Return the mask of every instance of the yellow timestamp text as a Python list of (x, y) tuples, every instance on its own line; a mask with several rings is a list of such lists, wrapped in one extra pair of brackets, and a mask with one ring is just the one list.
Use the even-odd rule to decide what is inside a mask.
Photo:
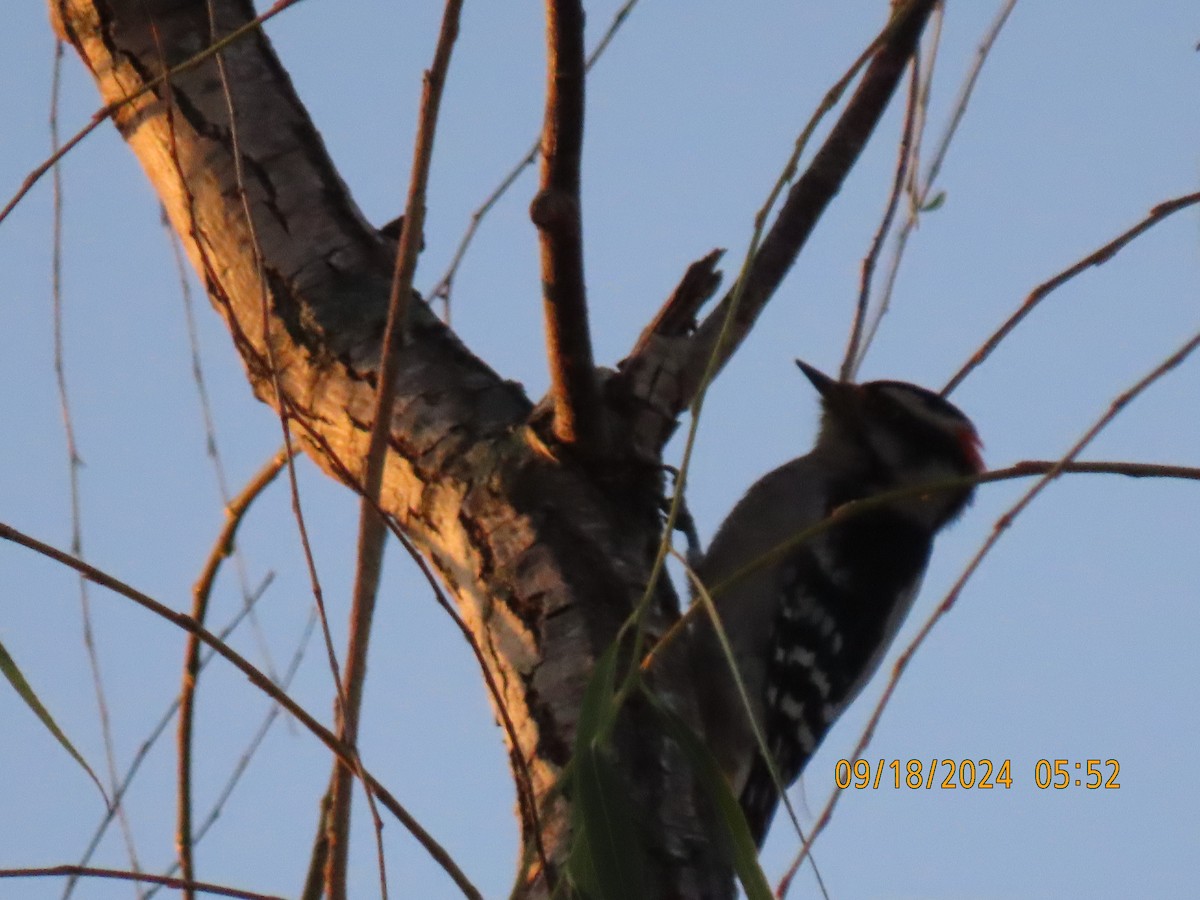
[[(949, 759), (869, 760), (860, 758), (855, 760), (839, 759), (834, 768), (835, 784), (838, 789), (937, 789), (971, 790), (1012, 789), (1014, 782), (1012, 761), (1008, 759)], [(1076, 761), (1067, 759), (1038, 759), (1033, 768), (1033, 782), (1036, 788), (1062, 790), (1073, 787), (1091, 790), (1121, 788), (1118, 779), (1121, 764), (1115, 759), (1089, 759)]]
[(1006, 759), (996, 762), (990, 759), (933, 759), (928, 760), (917, 759), (901, 760), (838, 760), (835, 766), (835, 783), (838, 789), (856, 788), (860, 789), (901, 788), (918, 789), (979, 789), (1012, 788), (1011, 760)]

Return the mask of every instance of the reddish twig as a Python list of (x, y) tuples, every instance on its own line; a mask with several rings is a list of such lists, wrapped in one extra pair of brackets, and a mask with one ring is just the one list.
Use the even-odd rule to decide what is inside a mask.
[(868, 306), (872, 281), (879, 256), (892, 224), (912, 164), (921, 74), (919, 49), (913, 53), (911, 80), (893, 182), (883, 216), (861, 265), (860, 288), (848, 343), (839, 373), (840, 380), (849, 381), (853, 379), (859, 358), (859, 349)]
[(138, 872), (73, 865), (61, 865), (49, 867), (0, 869), (0, 878), (61, 877), (69, 877), (73, 880), (83, 877), (123, 880), (138, 883), (155, 884), (189, 892), (199, 891), (203, 893), (246, 900), (284, 900), (280, 896), (247, 891), (221, 885), (165, 876), (154, 875)]
[(88, 123), (28, 174), (16, 192), (0, 212), (0, 224), (4, 221), (21, 200), (53, 166), (101, 124), (122, 108), (165, 83), (174, 76), (193, 69), (225, 47), (255, 30), (264, 23), (300, 0), (278, 0), (272, 6), (254, 19), (232, 32), (220, 41), (212, 44), (178, 65), (147, 81), (129, 95), (102, 107), (91, 115)]
[(1131, 242), (1159, 222), (1177, 212), (1200, 202), (1200, 191), (1162, 202), (1152, 208), (1147, 216), (1106, 244), (1053, 277), (1034, 288), (1018, 308), (983, 344), (948, 382), (942, 389), (942, 395), (948, 395), (963, 381), (972, 370), (979, 366), (1030, 312), (1049, 294), (1087, 269), (1105, 263)]
[(562, 443), (594, 453), (600, 449), (602, 415), (595, 378), (586, 301), (583, 258), (580, 176), (584, 116), (585, 71), (584, 48), (584, 15), (581, 0), (546, 0), (547, 36), (547, 82), (542, 144), (541, 188), (531, 204), (530, 216), (538, 231), (540, 246), (544, 317), (554, 413), (553, 432)]
[[(344, 701), (340, 706), (339, 735), (348, 746), (356, 745), (371, 626), (381, 572), (385, 530), (376, 508), (383, 479), (401, 351), (406, 339), (409, 303), (425, 217), (425, 199), (442, 92), (459, 26), (462, 0), (447, 0), (432, 65), (424, 74), (421, 108), (406, 206), (399, 240), (383, 339), (372, 426), (363, 469), (357, 556), (346, 663), (342, 678)], [(324, 883), (330, 900), (345, 900), (352, 791), (352, 772), (335, 763), (329, 788), (330, 806), (325, 823), (326, 841)], [(375, 812), (377, 829), (382, 826)]]
[(984, 65), (989, 56), (1015, 5), (1016, 0), (1007, 0), (996, 14), (977, 49), (974, 61), (961, 86), (950, 118), (935, 148), (931, 162), (922, 182), (911, 183), (908, 190), (910, 198), (909, 214), (897, 230), (894, 249), (884, 279), (879, 302), (862, 342), (857, 365), (873, 341), (884, 316), (889, 308), (899, 270), (910, 235), (917, 226), (920, 214), (937, 198), (930, 196), (953, 139), (964, 116)]
[[(193, 837), (192, 820), (192, 743), (196, 687), (201, 663), (201, 643), (196, 634), (189, 634), (186, 647), (179, 706), (179, 718), (177, 728), (177, 845), (180, 849), (180, 868), (188, 882), (194, 879), (191, 863)], [(236, 533), (246, 513), (265, 488), (272, 483), (288, 460), (288, 451), (282, 448), (267, 462), (235, 498), (225, 507), (226, 521), (193, 588), (192, 619), (200, 624), (204, 623), (213, 584), (222, 562), (231, 554)]]
[[(449, 325), (451, 290), (458, 270), (484, 218), (515, 182), (521, 174), (537, 160), (541, 146), (540, 134), (532, 143), (525, 155), (513, 166), (478, 208), (471, 214), (469, 223), (444, 274), (428, 294), (429, 300), (441, 299), (443, 303), (443, 317)], [(608, 28), (589, 55), (584, 69), (589, 72), (600, 58), (639, 0), (628, 0), (614, 15)]]
[[(188, 616), (173, 610), (107, 573), (52, 546), (34, 538), (0, 521), (0, 538), (22, 546), (76, 571), (92, 582), (123, 596), (188, 633), (193, 634), (241, 672), (258, 689), (278, 703), (348, 766), (355, 766), (354, 752), (247, 660)], [(372, 774), (363, 771), (365, 782), (379, 800), (413, 836), (453, 880), (466, 896), (474, 899), (482, 897), (447, 852), (391, 794)]]

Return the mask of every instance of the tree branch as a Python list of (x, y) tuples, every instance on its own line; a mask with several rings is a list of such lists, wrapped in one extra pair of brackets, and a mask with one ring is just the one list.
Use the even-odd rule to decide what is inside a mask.
[[(30, 536), (0, 521), (0, 538), (27, 548), (74, 570), (93, 583), (117, 593), (198, 638), (241, 672), (254, 686), (281, 705), (345, 764), (353, 765), (353, 751), (247, 660), (189, 616), (177, 612), (105, 572)], [(380, 801), (423, 846), (469, 898), (480, 898), (479, 894), (448, 854), (374, 776), (364, 771), (365, 780)]]
[(584, 52), (584, 15), (581, 0), (546, 0), (548, 60), (546, 102), (542, 139), (541, 185), (529, 211), (540, 237), (543, 305), (554, 414), (553, 433), (560, 442), (595, 454), (602, 448), (601, 412), (590, 339), (583, 262), (580, 174), (584, 118), (585, 67)]
[[(642, 373), (633, 389), (637, 398), (662, 415), (657, 430), (649, 439), (660, 447), (674, 431), (678, 414), (689, 405), (700, 389), (711, 358), (714, 376), (735, 352), (796, 259), (830, 200), (837, 194), (885, 110), (918, 44), (918, 40), (937, 0), (909, 0), (897, 7), (882, 34), (872, 43), (870, 61), (851, 100), (807, 168), (793, 186), (775, 220), (738, 280), (700, 325), (692, 340), (683, 347), (648, 346), (646, 353), (627, 361), (631, 369)], [(651, 396), (640, 392), (647, 389), (655, 391)], [(730, 323), (725, 325), (736, 299)]]
[(165, 876), (154, 875), (138, 872), (73, 865), (61, 865), (41, 868), (26, 868), (0, 869), (0, 878), (67, 877), (74, 879), (84, 877), (131, 881), (137, 883), (148, 883), (188, 891), (199, 891), (203, 893), (246, 900), (284, 900), (279, 896), (247, 891), (215, 884)]
[(878, 227), (861, 264), (860, 275), (860, 287), (847, 346), (839, 372), (839, 380), (852, 381), (860, 359), (860, 350), (874, 273), (880, 253), (888, 235), (905, 186), (909, 179), (910, 166), (914, 163), (914, 139), (918, 134), (916, 129), (921, 92), (921, 74), (920, 53), (914, 53), (907, 104), (892, 185), (886, 205)]
[[(187, 642), (179, 705), (179, 718), (177, 730), (177, 804), (176, 844), (181, 872), (188, 881), (193, 879), (192, 851), (193, 839), (192, 814), (192, 742), (195, 692), (201, 664), (201, 642), (197, 635), (189, 634)], [(221, 563), (233, 552), (235, 536), (246, 513), (265, 488), (271, 484), (287, 462), (290, 454), (282, 448), (269, 460), (226, 507), (226, 521), (193, 588), (192, 619), (200, 624), (204, 623), (212, 588)]]
[[(137, 94), (113, 119), (153, 183), (217, 311), (224, 317), (256, 394), (283, 414), (313, 460), (339, 481), (357, 482), (369, 442), (395, 252), (359, 213), (264, 33), (256, 28), (224, 49), (238, 131), (235, 149), (229, 103), (212, 60), (172, 76), (169, 88), (143, 89), (207, 40), (211, 31), (203, 4), (157, 4), (155, 22), (147, 22), (143, 0), (76, 0), (53, 7), (108, 103)], [(583, 695), (592, 667), (640, 599), (651, 567), (647, 552), (659, 535), (659, 471), (627, 467), (600, 475), (568, 454), (550, 461), (529, 425), (532, 406), (519, 385), (502, 379), (469, 351), (415, 296), (409, 306), (409, 341), (399, 359), (379, 507), (397, 521), (441, 577), (487, 662), (512, 720), (531, 785), (548, 867), (538, 858), (530, 829), (526, 829), (515, 896), (542, 900), (570, 855), (573, 801), (558, 788), (574, 742)], [(687, 765), (671, 765), (673, 750), (643, 710), (630, 708), (617, 727), (618, 755), (652, 839), (648, 892), (723, 898), (733, 891), (729, 862), (711, 851), (712, 828)], [(242, 28), (250, 13), (245, 0), (211, 0), (220, 34)], [(661, 584), (650, 627), (655, 635), (678, 610), (669, 584)], [(685, 674), (666, 680), (665, 689), (685, 707), (692, 687)]]
[(1200, 191), (1159, 203), (1140, 221), (1095, 251), (1041, 284), (1034, 288), (1018, 308), (983, 344), (948, 382), (940, 393), (948, 396), (967, 376), (974, 369), (980, 365), (1013, 330), (1046, 296), (1090, 267), (1102, 265), (1135, 239), (1161, 221), (1176, 212), (1200, 202)]
[[(433, 60), (424, 77), (420, 116), (414, 149), (407, 201), (395, 261), (368, 449), (363, 465), (362, 485), (365, 495), (360, 504), (357, 561), (349, 628), (350, 635), (342, 681), (344, 702), (340, 703), (339, 737), (350, 746), (356, 746), (371, 627), (383, 557), (385, 526), (376, 509), (381, 489), (401, 350), (407, 340), (408, 314), (418, 253), (422, 244), (426, 192), (442, 92), (459, 26), (461, 0), (447, 0)], [(326, 895), (333, 900), (344, 900), (346, 893), (351, 804), (354, 772), (335, 762), (329, 789), (329, 812), (324, 825), (327, 848), (324, 878)]]
[[(541, 146), (541, 135), (534, 139), (524, 156), (502, 177), (497, 185), (477, 209), (473, 211), (467, 228), (459, 240), (447, 269), (428, 294), (430, 301), (441, 299), (443, 306), (443, 318), (449, 325), (450, 315), (451, 291), (459, 268), (484, 218), (524, 171), (539, 158)], [(585, 71), (589, 72), (603, 54), (639, 0), (628, 0), (614, 15), (607, 29), (587, 58)]]

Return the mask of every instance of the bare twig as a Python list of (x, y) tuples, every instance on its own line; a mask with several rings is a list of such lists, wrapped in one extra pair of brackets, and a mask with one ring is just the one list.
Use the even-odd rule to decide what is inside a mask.
[[(471, 215), (469, 224), (461, 238), (449, 265), (440, 280), (428, 293), (430, 300), (441, 299), (443, 303), (443, 318), (449, 323), (451, 293), (455, 277), (469, 247), (484, 218), (525, 170), (537, 160), (541, 147), (540, 135), (532, 141), (527, 152), (507, 173), (479, 207)], [(588, 57), (585, 68), (589, 72), (603, 54), (639, 0), (628, 0), (614, 16), (607, 29)]]
[(848, 343), (839, 373), (840, 380), (849, 381), (853, 379), (856, 365), (859, 359), (859, 347), (869, 302), (871, 284), (878, 258), (891, 227), (901, 194), (908, 179), (913, 153), (921, 74), (919, 47), (913, 54), (910, 87), (893, 182), (883, 216), (861, 266), (860, 288)]
[(4, 221), (16, 206), (40, 179), (69, 152), (101, 124), (122, 108), (165, 83), (175, 76), (195, 68), (220, 50), (256, 30), (264, 23), (300, 0), (278, 0), (275, 4), (251, 21), (246, 23), (219, 41), (208, 46), (180, 64), (147, 81), (136, 90), (119, 100), (105, 105), (92, 114), (88, 123), (29, 173), (15, 193), (0, 211), (0, 224)]
[[(71, 551), (76, 556), (83, 556), (82, 519), (79, 473), (83, 463), (78, 451), (66, 377), (64, 341), (62, 271), (63, 241), (62, 237), (63, 189), (58, 160), (61, 156), (58, 118), (63, 50), (63, 41), (55, 40), (49, 115), (49, 126), (52, 154), (52, 247), (51, 280), (53, 330), (53, 365), (68, 459), (68, 474), (71, 520)], [(118, 779), (111, 721), (99, 655), (95, 642), (88, 585), (85, 579), (79, 578), (79, 589), (82, 635), (91, 674), (102, 738), (109, 786), (114, 798), (115, 809), (132, 870), (140, 870), (134, 837), (124, 806), (117, 797)]]
[[(180, 699), (176, 697), (169, 705), (137, 750), (114, 796), (114, 804), (121, 801), (153, 746), (166, 730), (179, 707)], [(93, 856), (115, 815), (115, 808), (110, 807), (95, 830), (78, 863), (79, 867), (85, 867)], [(225, 641), (249, 613), (244, 606), (217, 635), (220, 640)], [(273, 574), (269, 574), (250, 596), (250, 607), (257, 603), (273, 579)], [(201, 672), (208, 665), (214, 653), (210, 648), (202, 657), (200, 664)], [(62, 900), (67, 900), (73, 891), (75, 879), (71, 877), (64, 891)], [(147, 898), (154, 893), (153, 889), (147, 892)]]
[[(1171, 478), (1200, 481), (1200, 467), (1098, 460), (1064, 462), (1060, 460), (1025, 460), (1004, 468), (968, 476), (963, 476), (897, 489), (846, 503), (836, 508), (823, 520), (790, 536), (720, 582), (708, 586), (710, 597), (718, 596), (743, 579), (765, 567), (775, 563), (824, 532), (848, 520), (897, 501), (936, 492), (958, 490), (975, 485), (1004, 481), (1044, 474), (1055, 468), (1062, 474), (1110, 474), (1136, 478)], [(644, 672), (653, 668), (656, 662), (673, 642), (680, 637), (690, 622), (700, 615), (700, 606), (694, 603), (668, 630), (641, 660), (640, 667)]]
[[(194, 829), (192, 838), (195, 845), (199, 844), (218, 819), (236, 787), (281, 711), (279, 704), (271, 703), (263, 720), (230, 774), (205, 817)], [(273, 681), (283, 690), (287, 691), (300, 665), (318, 621), (315, 605), (311, 609), (296, 648), (286, 669), (278, 679), (271, 675)], [(164, 874), (169, 876), (178, 871), (179, 863), (176, 859)], [(147, 892), (145, 900), (150, 900), (160, 889), (156, 886)], [(204, 657), (202, 667), (212, 655), (211, 649)]]
[[(902, 676), (912, 659), (940, 619), (950, 611), (967, 583), (1002, 536), (1016, 519), (1050, 483), (1069, 468), (1081, 451), (1131, 402), (1157, 380), (1182, 363), (1200, 344), (1200, 331), (1145, 376), (1113, 400), (1109, 407), (1059, 460), (1048, 467), (1036, 483), (994, 523), (992, 531), (960, 576), (897, 659), (887, 684), (849, 758), (856, 759), (863, 755)], [(789, 872), (788, 878), (800, 866), (816, 839), (830, 820), (840, 793), (835, 790), (830, 795), (808, 838), (803, 844)]]
[(63, 877), (69, 877), (74, 880), (83, 877), (123, 880), (137, 883), (139, 888), (142, 883), (156, 884), (190, 892), (198, 891), (203, 893), (246, 900), (284, 900), (279, 896), (247, 891), (216, 884), (142, 873), (137, 871), (129, 871), (72, 865), (61, 865), (53, 867), (0, 869), (0, 878)]
[(1200, 203), (1200, 191), (1165, 201), (1153, 207), (1145, 218), (1100, 248), (1033, 289), (1018, 308), (983, 344), (948, 382), (942, 390), (942, 395), (948, 395), (966, 378), (969, 373), (984, 361), (1013, 330), (1046, 296), (1090, 267), (1102, 265), (1135, 239), (1159, 222), (1180, 210)]
[(595, 377), (584, 280), (580, 180), (585, 95), (584, 20), (582, 0), (546, 0), (547, 72), (540, 189), (530, 206), (530, 217), (537, 228), (540, 247), (544, 318), (554, 415), (552, 432), (561, 443), (596, 454), (602, 439), (602, 413)]
[[(228, 508), (233, 499), (217, 437), (215, 421), (201, 358), (199, 333), (196, 324), (191, 286), (180, 238), (173, 229), (165, 206), (160, 203), (160, 222), (164, 230), (178, 277), (191, 360), (191, 368), (205, 433), (206, 453), (212, 465), (222, 506)], [(232, 548), (233, 559), (243, 603), (248, 608), (251, 631), (257, 644), (267, 673), (276, 681), (277, 677), (266, 635), (250, 600), (253, 590), (251, 586), (244, 556), (236, 544)]]
[(909, 236), (916, 227), (920, 214), (931, 201), (930, 195), (950, 146), (965, 113), (982, 69), (1017, 0), (1005, 0), (977, 49), (975, 59), (961, 87), (949, 121), (935, 149), (931, 162), (923, 180), (910, 186), (909, 214), (899, 228), (878, 304), (872, 317), (853, 367), (857, 368), (869, 348), (889, 306)]
[[(401, 351), (406, 339), (408, 310), (425, 215), (425, 198), (442, 92), (459, 26), (461, 0), (447, 0), (431, 68), (425, 72), (420, 115), (403, 225), (399, 240), (382, 347), (372, 426), (363, 471), (364, 499), (360, 506), (357, 560), (346, 665), (342, 678), (343, 701), (339, 717), (339, 737), (352, 748), (356, 743), (371, 627), (383, 557), (385, 526), (375, 510), (383, 479)], [(335, 763), (330, 786), (330, 809), (324, 825), (328, 846), (324, 876), (325, 890), (330, 900), (345, 900), (353, 772)], [(383, 897), (387, 895), (386, 882), (381, 875)], [(381, 824), (376, 812), (377, 840)]]
[(693, 353), (693, 367), (699, 369), (717, 346), (718, 368), (723, 366), (746, 334), (787, 273), (829, 202), (840, 188), (882, 116), (918, 44), (920, 35), (937, 0), (911, 0), (896, 7), (886, 27), (869, 49), (870, 61), (848, 105), (805, 171), (790, 190), (777, 217), (740, 280), (741, 299), (734, 316), (732, 332), (723, 344), (717, 341), (727, 307), (733, 300), (732, 290), (700, 327)]
[[(180, 697), (177, 739), (177, 840), (183, 849), (180, 853), (180, 866), (187, 880), (192, 880), (190, 860), (193, 840), (192, 817), (192, 742), (195, 693), (200, 669), (201, 643), (196, 634), (190, 634), (187, 641)], [(259, 471), (243, 489), (226, 507), (226, 522), (193, 589), (192, 619), (200, 624), (204, 623), (212, 588), (220, 566), (232, 551), (236, 533), (246, 513), (265, 488), (272, 483), (288, 460), (288, 450), (280, 449)], [(244, 606), (248, 611), (251, 607), (248, 602)]]
[[(123, 596), (188, 633), (195, 634), (207, 645), (241, 672), (257, 688), (282, 706), (348, 766), (355, 766), (353, 751), (251, 663), (187, 615), (177, 612), (103, 571), (71, 555), (32, 537), (0, 521), (0, 538), (27, 548), (78, 572), (90, 581)], [(449, 855), (373, 775), (364, 771), (365, 781), (374, 794), (454, 881), (466, 897), (477, 898), (481, 896)]]
[[(739, 669), (736, 657), (719, 614), (707, 589), (686, 558), (672, 548), (671, 553), (682, 566), (688, 580), (692, 583), (696, 606), (703, 607), (721, 651), (722, 661), (735, 686), (742, 712), (751, 727), (756, 749), (767, 766), (770, 777), (798, 838), (803, 842), (806, 837), (787, 792), (787, 785), (783, 783), (758, 717), (754, 713), (754, 707)], [(829, 895), (815, 859), (811, 856), (810, 863), (824, 900), (829, 900)], [(644, 661), (641, 669), (647, 669)]]

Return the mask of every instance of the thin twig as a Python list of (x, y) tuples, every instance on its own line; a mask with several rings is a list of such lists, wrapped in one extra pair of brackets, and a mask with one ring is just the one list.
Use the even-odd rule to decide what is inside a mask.
[(0, 878), (61, 877), (69, 877), (73, 880), (84, 877), (122, 880), (136, 882), (140, 893), (142, 883), (156, 884), (182, 890), (189, 893), (199, 891), (203, 893), (246, 900), (284, 900), (279, 896), (247, 891), (221, 885), (130, 871), (72, 865), (60, 865), (49, 867), (0, 869)]
[[(863, 755), (902, 676), (916, 653), (938, 622), (950, 611), (967, 583), (1002, 536), (1015, 520), (1052, 481), (1068, 470), (1079, 453), (1131, 402), (1151, 385), (1180, 364), (1200, 345), (1200, 332), (1197, 332), (1178, 349), (1126, 391), (1116, 397), (1107, 409), (1060, 459), (1049, 467), (1033, 486), (994, 523), (992, 531), (954, 584), (895, 662), (890, 678), (849, 758), (856, 759)], [(790, 879), (830, 819), (840, 793), (835, 790), (830, 795), (809, 837), (802, 846), (786, 878)]]
[(16, 192), (0, 212), (1, 224), (33, 186), (69, 152), (101, 124), (122, 108), (169, 81), (173, 77), (195, 68), (220, 50), (256, 30), (263, 24), (300, 0), (278, 0), (272, 6), (254, 19), (242, 25), (218, 42), (211, 44), (176, 66), (147, 81), (127, 96), (105, 105), (92, 114), (88, 123), (29, 173)]
[(910, 212), (916, 210), (920, 178), (920, 165), (923, 140), (926, 134), (930, 101), (945, 19), (945, 0), (939, 0), (932, 15), (929, 29), (928, 50), (925, 55), (926, 63), (921, 67), (919, 50), (914, 56), (918, 61), (918, 81), (915, 105), (915, 121), (910, 163), (908, 167), (908, 176), (905, 186), (905, 193), (909, 200)]
[(1017, 1), (1005, 0), (977, 49), (975, 59), (961, 87), (949, 121), (936, 147), (927, 172), (919, 185), (915, 181), (911, 187), (909, 214), (898, 230), (878, 306), (873, 316), (853, 367), (857, 369), (870, 346), (888, 308), (909, 237), (919, 221), (919, 215), (930, 202), (930, 195), (957, 130), (965, 114), (978, 79), (996, 41)]
[[(428, 293), (430, 300), (441, 299), (443, 303), (443, 318), (449, 324), (452, 286), (458, 270), (484, 218), (526, 169), (533, 165), (541, 150), (541, 134), (532, 141), (527, 153), (510, 169), (484, 201), (471, 215), (468, 226), (461, 238), (449, 265), (439, 281)], [(614, 16), (605, 32), (588, 57), (585, 68), (589, 72), (603, 54), (639, 0), (628, 0)]]
[[(195, 634), (207, 645), (241, 672), (254, 686), (281, 705), (332, 752), (350, 766), (355, 766), (353, 749), (349, 748), (250, 662), (187, 615), (177, 612), (103, 571), (67, 553), (34, 538), (0, 521), (0, 538), (22, 546), (76, 571), (92, 582), (123, 596), (188, 633)], [(365, 781), (378, 799), (416, 839), (469, 898), (482, 898), (449, 855), (373, 775), (364, 770)]]
[[(1005, 468), (972, 475), (955, 477), (893, 490), (846, 503), (834, 509), (825, 519), (789, 536), (719, 583), (707, 586), (711, 597), (719, 596), (735, 584), (756, 572), (779, 561), (824, 532), (853, 518), (899, 501), (942, 491), (957, 491), (973, 486), (1041, 475), (1056, 467), (1061, 474), (1110, 474), (1136, 478), (1172, 478), (1200, 481), (1200, 467), (1098, 460), (1064, 462), (1060, 460), (1024, 460)], [(650, 670), (671, 644), (680, 637), (690, 622), (700, 614), (699, 607), (694, 603), (641, 659), (640, 667), (644, 672)]]
[[(687, 579), (692, 583), (697, 605), (703, 607), (721, 651), (722, 662), (735, 686), (742, 713), (751, 728), (757, 752), (765, 763), (772, 781), (797, 836), (803, 842), (806, 836), (787, 792), (788, 785), (783, 783), (763, 730), (762, 724), (754, 713), (754, 705), (750, 698), (733, 650), (718, 612), (706, 587), (686, 558), (672, 548), (671, 553), (682, 566)], [(809, 861), (824, 900), (829, 900), (829, 895), (814, 856)], [(765, 835), (756, 836), (760, 841)]]
[(908, 179), (913, 150), (921, 73), (919, 47), (913, 54), (910, 87), (893, 182), (883, 216), (861, 265), (860, 288), (848, 343), (841, 366), (839, 377), (843, 382), (853, 380), (855, 365), (859, 358), (859, 346), (866, 314), (869, 305), (870, 289), (876, 265), (887, 235), (890, 231), (904, 186)]
[[(215, 421), (200, 352), (200, 339), (195, 317), (192, 291), (180, 238), (172, 227), (165, 206), (160, 203), (160, 222), (164, 230), (178, 277), (190, 354), (192, 375), (198, 399), (205, 436), (206, 453), (212, 465), (222, 506), (228, 508), (233, 499), (229, 487), (229, 482), (217, 437)], [(243, 603), (248, 608), (250, 628), (267, 672), (276, 681), (277, 675), (266, 635), (255, 611), (249, 601), (253, 591), (244, 555), (236, 543), (232, 548), (233, 560)]]
[[(474, 635), (445, 595), (425, 559), (407, 537), (397, 519), (376, 503), (375, 510), (412, 558), (431, 587), (437, 602), (447, 613), (463, 635), (480, 666), (485, 683), (498, 711), (517, 761), (517, 785), (519, 800), (529, 811), (536, 853), (548, 877), (550, 889), (554, 888), (554, 877), (544, 849), (532, 778), (518, 738), (518, 733), (508, 711), (507, 703), (487, 664), (483, 651)], [(302, 421), (298, 420), (309, 438), (326, 458), (338, 478), (361, 497), (365, 497), (365, 492), (355, 476), (324, 437)], [(313, 856), (303, 897), (318, 900), (321, 889), (320, 873), (324, 864), (316, 865), (317, 857), (328, 850), (320, 834), (314, 843)], [(327, 792), (321, 806), (327, 809), (329, 796)]]
[[(205, 818), (195, 828), (193, 834), (193, 844), (198, 845), (221, 815), (225, 806), (281, 711), (279, 704), (271, 703), (266, 715), (217, 796)], [(300, 665), (318, 621), (315, 606), (310, 609), (310, 613), (288, 666), (279, 678), (272, 677), (282, 690), (288, 690)], [(163, 875), (172, 876), (178, 871), (179, 864), (177, 858)], [(156, 886), (147, 892), (144, 900), (150, 900), (160, 889)], [(202, 665), (213, 655), (211, 649), (204, 658)]]
[[(375, 509), (383, 481), (401, 353), (407, 337), (409, 305), (425, 216), (425, 199), (442, 93), (458, 29), (462, 0), (447, 0), (432, 63), (424, 75), (421, 108), (403, 224), (399, 240), (381, 354), (372, 425), (362, 476), (365, 498), (360, 505), (357, 557), (346, 662), (342, 678), (343, 701), (338, 718), (339, 736), (350, 747), (356, 746), (370, 635), (382, 564), (385, 528)], [(330, 785), (330, 809), (324, 825), (328, 846), (324, 872), (325, 891), (330, 900), (344, 900), (346, 892), (353, 773), (335, 762)], [(374, 809), (380, 853), (382, 860), (381, 821)], [(387, 896), (386, 880), (381, 870), (381, 895)]]
[[(194, 879), (191, 864), (193, 838), (192, 817), (192, 743), (196, 687), (200, 669), (201, 643), (195, 634), (188, 636), (185, 650), (177, 732), (177, 841), (180, 847), (180, 870), (184, 872), (186, 881)], [(243, 489), (226, 507), (226, 521), (193, 588), (192, 619), (201, 625), (205, 621), (212, 588), (220, 566), (233, 550), (235, 536), (248, 510), (266, 487), (272, 483), (288, 460), (288, 451), (282, 447), (259, 471)], [(244, 608), (251, 609), (248, 596)], [(275, 672), (269, 672), (272, 681), (276, 680)]]
[(408, 538), (393, 517), (388, 516), (388, 525), (427, 581), (438, 604), (447, 614), (463, 636), (477, 661), (511, 746), (511, 752), (516, 764), (518, 799), (526, 818), (536, 851), (551, 893), (555, 891), (557, 879), (549, 864), (542, 836), (542, 829), (531, 774), (520, 743), (517, 730), (508, 710), (506, 701), (479, 645), (470, 629), (447, 598), (425, 559)]
[[(169, 705), (138, 749), (125, 773), (114, 798), (114, 805), (122, 800), (153, 746), (165, 731), (179, 708), (179, 698), (175, 697)], [(93, 856), (115, 815), (115, 808), (110, 807), (95, 830), (78, 863), (79, 867), (85, 867)], [(244, 606), (216, 636), (224, 642), (249, 613)], [(250, 597), (251, 607), (258, 602), (273, 580), (273, 572), (268, 575)], [(200, 670), (205, 669), (215, 653), (210, 649), (204, 653), (200, 663)], [(73, 877), (68, 882), (63, 895), (63, 900), (68, 900), (76, 882)], [(147, 898), (155, 891), (151, 890), (147, 894)]]
[(554, 413), (552, 431), (560, 442), (593, 455), (601, 451), (603, 419), (594, 369), (583, 265), (582, 214), (580, 190), (585, 96), (584, 14), (581, 0), (546, 0), (547, 72), (540, 189), (531, 204), (530, 215), (539, 235), (544, 324)]
[(971, 371), (980, 365), (1013, 330), (1046, 296), (1087, 269), (1105, 263), (1131, 242), (1159, 222), (1182, 209), (1200, 203), (1200, 191), (1165, 201), (1153, 207), (1145, 218), (1103, 246), (1053, 277), (1034, 288), (1018, 308), (983, 344), (948, 382), (940, 393), (947, 396), (964, 380)]
[[(53, 365), (68, 459), (68, 474), (71, 520), (71, 551), (76, 556), (83, 556), (82, 517), (79, 476), (83, 462), (78, 451), (66, 377), (64, 340), (62, 267), (63, 249), (63, 188), (60, 168), (57, 161), (61, 154), (58, 115), (61, 86), (63, 41), (55, 40), (49, 110), (49, 126), (52, 154), (52, 249), (51, 276), (53, 335)], [(82, 633), (96, 701), (110, 790), (115, 799), (118, 785), (115, 749), (110, 716), (100, 660), (95, 640), (87, 581), (80, 577), (79, 588)], [(123, 804), (114, 799), (115, 808), (131, 867), (135, 872), (140, 870), (133, 832)]]

